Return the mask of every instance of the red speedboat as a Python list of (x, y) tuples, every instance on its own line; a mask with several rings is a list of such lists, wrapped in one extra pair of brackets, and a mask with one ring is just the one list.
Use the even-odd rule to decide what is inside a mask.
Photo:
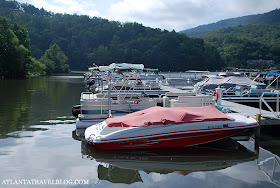
[(90, 144), (94, 145), (100, 149), (108, 150), (121, 149), (155, 148), (174, 147), (181, 147), (201, 144), (229, 137), (245, 131), (258, 125), (257, 121), (251, 117), (234, 114), (224, 114), (212, 106), (196, 107), (183, 107), (169, 108), (156, 106), (140, 111), (119, 117), (113, 118), (109, 118), (102, 122), (94, 125), (86, 129), (85, 134), (85, 138)]

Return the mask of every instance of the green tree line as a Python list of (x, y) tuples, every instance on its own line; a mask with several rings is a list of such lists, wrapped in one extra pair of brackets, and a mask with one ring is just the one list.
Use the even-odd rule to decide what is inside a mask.
[(28, 31), (32, 56), (39, 60), (48, 48), (54, 44), (58, 45), (68, 58), (67, 62), (72, 70), (84, 70), (93, 63), (100, 65), (107, 65), (113, 62), (144, 63), (145, 67), (158, 68), (162, 71), (182, 71), (190, 69), (205, 70), (217, 70), (225, 65), (216, 48), (206, 43), (201, 39), (197, 39), (189, 38), (184, 34), (146, 27), (138, 23), (123, 23), (95, 17), (83, 16), (64, 14), (55, 14), (42, 9), (38, 9), (29, 4), (22, 4), (15, 1), (10, 1), (0, 0), (0, 16), (5, 16), (10, 23), (18, 23), (25, 26)]
[(214, 46), (219, 51), (220, 55), (225, 62), (229, 66), (233, 66), (245, 68), (250, 68), (247, 64), (247, 60), (256, 60), (260, 59), (269, 60), (274, 60), (277, 67), (280, 68), (280, 24), (251, 24), (248, 25), (233, 27), (226, 28), (216, 31), (202, 35), (201, 37), (206, 42)]

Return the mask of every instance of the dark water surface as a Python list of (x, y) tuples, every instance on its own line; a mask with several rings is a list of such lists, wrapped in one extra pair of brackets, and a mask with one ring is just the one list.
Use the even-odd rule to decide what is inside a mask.
[[(273, 153), (278, 154), (280, 146), (278, 135), (266, 135), (260, 144), (267, 149), (260, 148), (260, 156), (255, 155), (253, 142), (236, 142), (228, 140), (198, 147), (194, 147), (175, 149), (169, 149), (122, 151), (101, 151), (90, 146), (75, 135), (75, 120), (71, 115), (72, 106), (79, 103), (80, 94), (84, 89), (83, 76), (63, 76), (41, 77), (24, 80), (0, 80), (0, 187), (111, 187), (204, 187), (225, 187), (229, 188), (244, 187), (277, 187), (280, 182), (280, 173), (279, 157)], [(74, 185), (69, 185), (74, 182)]]

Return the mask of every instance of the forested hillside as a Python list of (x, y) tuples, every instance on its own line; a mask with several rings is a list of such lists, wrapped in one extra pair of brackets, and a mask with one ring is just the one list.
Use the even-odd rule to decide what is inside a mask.
[(189, 69), (206, 70), (212, 70), (221, 69), (224, 64), (216, 48), (207, 44), (201, 39), (188, 38), (185, 34), (150, 28), (138, 23), (122, 23), (95, 17), (82, 16), (65, 14), (56, 14), (40, 9), (40, 10), (29, 4), (21, 4), (15, 1), (10, 1), (0, 0), (0, 16), (6, 17), (10, 23), (16, 22), (21, 25), (24, 25), (28, 32), (30, 39), (30, 44), (33, 57), (39, 59), (43, 56), (45, 51), (52, 45), (57, 44), (68, 58), (68, 63), (72, 70), (84, 70), (93, 63), (100, 65), (107, 65), (113, 62), (144, 63), (145, 67), (158, 68), (162, 71), (184, 71)]
[(203, 25), (193, 28), (181, 31), (181, 33), (185, 33), (188, 36), (197, 36), (213, 31), (229, 27), (234, 27), (239, 25), (256, 24), (280, 24), (280, 9), (276, 9), (267, 13), (254, 15), (245, 16), (236, 18), (227, 19), (219, 21), (218, 22), (209, 24)]
[[(251, 67), (247, 64), (247, 60), (260, 60), (258, 59), (267, 60), (271, 60), (275, 62), (273, 66), (277, 66), (277, 68), (280, 68), (280, 25), (276, 24), (254, 24), (242, 26), (231, 27), (208, 33), (201, 36), (205, 41), (207, 43), (209, 43), (217, 48), (221, 56), (225, 61), (228, 66), (243, 67)], [(268, 68), (267, 66), (263, 68)]]

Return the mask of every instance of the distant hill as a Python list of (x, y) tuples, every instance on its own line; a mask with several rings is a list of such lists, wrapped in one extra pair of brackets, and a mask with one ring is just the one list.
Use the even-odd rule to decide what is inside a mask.
[(230, 27), (207, 33), (199, 36), (201, 38), (207, 43), (212, 45), (219, 51), (220, 55), (225, 61), (227, 65), (246, 68), (254, 67), (255, 68), (270, 68), (268, 67), (260, 67), (260, 65), (256, 65), (248, 64), (249, 60), (263, 60), (275, 62), (269, 66), (276, 66), (280, 69), (280, 24), (249, 24), (241, 26)]
[(194, 28), (181, 31), (180, 33), (184, 33), (188, 36), (197, 36), (213, 31), (229, 27), (234, 27), (239, 25), (256, 24), (280, 24), (280, 9), (276, 9), (274, 10), (263, 14), (251, 15), (240, 17), (222, 20), (215, 23), (208, 24), (199, 26)]

